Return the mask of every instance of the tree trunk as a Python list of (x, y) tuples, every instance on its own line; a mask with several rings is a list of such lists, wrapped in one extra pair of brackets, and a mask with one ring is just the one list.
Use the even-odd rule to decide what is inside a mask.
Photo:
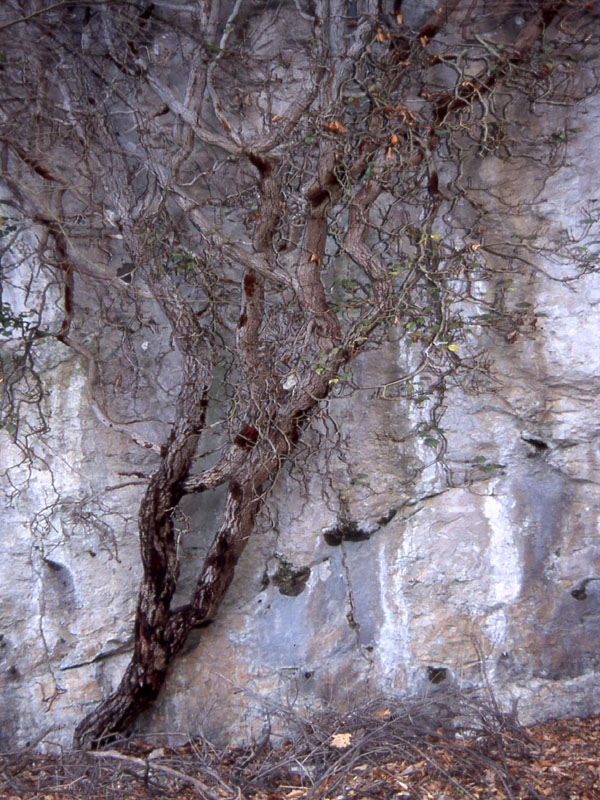
[[(170, 612), (166, 606), (166, 595), (159, 590), (156, 579), (162, 582), (157, 573), (150, 570), (144, 576), (139, 596), (135, 625), (135, 647), (132, 659), (117, 689), (79, 723), (74, 734), (73, 745), (79, 749), (97, 748), (126, 732), (137, 717), (153, 703), (164, 684), (170, 664), (184, 644), (192, 628), (201, 627), (213, 619), (233, 578), (236, 565), (250, 537), (259, 505), (251, 484), (230, 483), (223, 522), (205, 559), (202, 571), (191, 603)], [(154, 590), (149, 592), (149, 586), (154, 580)], [(158, 561), (155, 570), (160, 571)]]

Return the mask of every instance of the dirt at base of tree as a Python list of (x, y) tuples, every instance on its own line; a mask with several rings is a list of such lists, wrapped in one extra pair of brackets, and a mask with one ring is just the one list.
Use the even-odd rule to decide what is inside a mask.
[(268, 738), (247, 748), (218, 749), (202, 738), (175, 749), (137, 737), (112, 749), (95, 753), (65, 752), (60, 756), (24, 751), (0, 756), (0, 799), (71, 800), (75, 798), (132, 800), (141, 798), (227, 800), (371, 800), (443, 800), (471, 798), (510, 798), (516, 800), (600, 800), (600, 716), (554, 720), (524, 728), (502, 715), (482, 716), (480, 730), (467, 726), (451, 731), (447, 724), (431, 725), (432, 718), (415, 717), (413, 712), (399, 714), (392, 704), (379, 703), (345, 716), (325, 715), (316, 722), (302, 721), (302, 734), (272, 747)]

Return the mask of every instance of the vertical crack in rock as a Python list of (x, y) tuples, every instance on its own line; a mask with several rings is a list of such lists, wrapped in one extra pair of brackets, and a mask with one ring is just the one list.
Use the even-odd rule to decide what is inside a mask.
[(374, 666), (373, 659), (368, 649), (364, 647), (361, 641), (360, 626), (358, 618), (350, 570), (347, 559), (346, 547), (342, 540), (341, 545), (341, 563), (343, 568), (347, 590), (346, 602), (348, 607), (346, 618), (350, 627), (354, 632), (358, 648), (361, 655), (368, 663), (371, 670)]
[[(65, 588), (62, 578), (62, 573), (65, 568), (60, 564), (44, 557), (32, 548), (31, 553), (31, 564), (33, 573), (36, 577), (38, 586), (37, 603), (37, 625), (50, 681), (50, 685), (44, 680), (38, 683), (42, 694), (41, 700), (46, 706), (46, 711), (50, 712), (54, 703), (60, 695), (64, 694), (66, 690), (61, 686), (56, 676), (53, 666), (53, 648), (49, 643), (49, 635), (51, 635), (51, 624), (47, 613), (48, 597), (50, 593), (50, 604), (55, 599), (52, 595), (52, 590), (56, 588), (52, 584), (58, 578), (61, 590)], [(70, 573), (66, 571), (70, 578)]]

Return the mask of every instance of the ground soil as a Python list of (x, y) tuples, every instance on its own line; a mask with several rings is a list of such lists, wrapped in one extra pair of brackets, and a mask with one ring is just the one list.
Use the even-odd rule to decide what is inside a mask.
[(380, 702), (348, 715), (323, 715), (317, 720), (296, 719), (298, 735), (280, 739), (276, 748), (270, 735), (246, 748), (215, 748), (203, 738), (190, 739), (184, 747), (170, 747), (138, 737), (96, 753), (64, 752), (45, 756), (32, 749), (0, 755), (0, 798), (48, 800), (98, 799), (225, 800), (414, 800), (489, 799), (537, 800), (600, 800), (600, 716), (554, 720), (524, 728), (514, 720), (490, 708), (479, 712), (479, 727), (464, 722), (460, 725)]

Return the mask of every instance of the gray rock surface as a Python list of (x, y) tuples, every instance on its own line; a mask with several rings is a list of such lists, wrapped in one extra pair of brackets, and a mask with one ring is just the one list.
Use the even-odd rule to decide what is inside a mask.
[[(437, 447), (418, 435), (428, 410), (371, 389), (330, 400), (327, 411), (339, 426), (339, 447), (330, 452), (320, 445), (333, 428), (325, 417), (310, 434), (315, 451), (279, 478), (218, 619), (189, 642), (155, 708), (139, 721), (141, 730), (240, 738), (261, 728), (270, 708), (344, 706), (386, 692), (424, 696), (450, 685), (468, 688), (488, 682), (507, 709), (516, 700), (521, 721), (599, 711), (600, 540), (598, 536), (600, 428), (600, 275), (591, 273), (571, 283), (558, 280), (569, 275), (569, 266), (546, 262), (533, 278), (515, 283), (515, 298), (532, 305), (526, 326), (481, 336), (490, 361), (490, 375), (470, 394), (458, 386), (445, 393)], [(41, 406), (47, 426), (30, 441), (39, 459), (28, 463), (5, 429), (0, 432), (3, 516), (0, 565), (0, 748), (26, 743), (52, 727), (48, 741), (68, 743), (76, 721), (116, 684), (128, 660), (139, 567), (135, 521), (144, 482), (134, 474), (152, 471), (153, 459), (118, 431), (106, 429), (91, 412), (85, 393), (85, 367), (61, 344), (47, 342), (43, 373), (45, 391)], [(573, 127), (580, 129), (566, 165), (545, 185), (538, 211), (554, 221), (548, 229), (548, 244), (563, 230), (576, 231), (596, 190), (596, 172), (588, 164), (600, 161), (600, 106), (589, 101), (574, 112)], [(190, 531), (184, 541), (183, 588), (189, 584), (218, 519), (220, 498), (187, 500)], [(391, 340), (378, 352), (365, 352), (354, 367), (354, 379), (361, 386), (379, 386), (401, 375), (411, 354)], [(487, 185), (511, 183), (492, 155), (479, 165)]]

